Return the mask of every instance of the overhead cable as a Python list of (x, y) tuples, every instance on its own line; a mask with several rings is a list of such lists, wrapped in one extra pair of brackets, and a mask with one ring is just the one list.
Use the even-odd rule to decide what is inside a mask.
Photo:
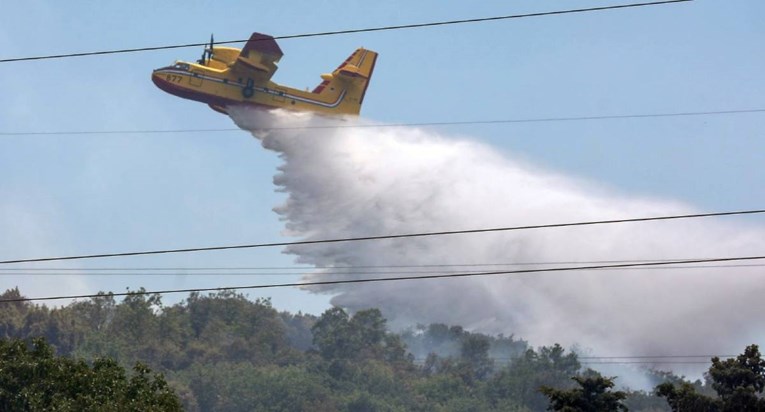
[[(515, 119), (474, 120), (395, 123), (385, 124), (350, 124), (346, 122), (341, 124), (273, 127), (258, 128), (259, 131), (321, 129), (372, 128), (422, 127), (504, 124), (525, 123), (565, 122), (576, 121), (656, 118), (702, 116), (740, 114), (765, 113), (765, 108), (752, 109), (658, 113), (567, 117), (554, 117)], [(206, 129), (155, 129), (133, 130), (90, 130), (68, 131), (38, 131), (16, 132), (0, 132), (0, 136), (41, 136), (64, 135), (116, 135), (139, 134), (168, 134), (191, 133), (218, 133), (241, 132), (246, 130), (239, 128), (208, 128)]]
[(725, 257), (689, 261), (633, 263), (618, 264), (528, 269), (514, 270), (510, 271), (472, 272), (461, 273), (395, 277), (370, 278), (286, 283), (239, 286), (200, 288), (173, 289), (150, 291), (141, 290), (132, 292), (86, 294), (39, 297), (28, 298), (24, 297), (7, 299), (0, 299), (0, 303), (43, 301), (67, 299), (100, 298), (107, 296), (117, 297), (122, 296), (185, 293), (216, 292), (236, 290), (246, 290), (337, 285), (344, 285), (400, 281), (428, 280), (458, 278), (496, 276), (501, 275), (541, 273), (550, 272), (562, 272), (639, 267), (670, 266), (680, 264), (761, 260), (765, 259), (765, 255), (755, 256)]
[[(535, 17), (591, 12), (661, 5), (689, 2), (694, 0), (667, 0), (642, 3), (637, 3), (607, 6), (553, 11), (511, 15), (434, 22), (353, 29), (320, 32), (275, 36), (274, 39), (291, 39), (373, 32), (398, 30), (483, 22)], [(191, 43), (183, 44), (110, 50), (86, 52), (58, 54), (0, 59), (0, 63), (40, 60), (61, 59), (66, 58), (142, 52), (193, 47), (205, 46), (209, 43)], [(218, 45), (244, 43), (249, 40), (236, 40), (213, 42)]]
[(52, 257), (17, 259), (0, 261), (0, 265), (23, 263), (104, 258), (155, 255), (245, 249), (290, 246), (299, 246), (360, 241), (370, 241), (390, 239), (399, 239), (451, 235), (484, 233), (555, 228), (642, 222), (729, 216), (738, 215), (748, 215), (765, 213), (763, 209), (749, 210), (722, 212), (649, 217), (561, 223), (520, 226), (431, 232), (355, 237), (344, 238), (251, 244), (170, 249), (124, 252)]
[(173, 271), (177, 272), (194, 271), (250, 271), (273, 270), (301, 270), (301, 271), (326, 269), (337, 270), (382, 269), (442, 268), (467, 267), (524, 266), (559, 265), (598, 264), (654, 262), (704, 259), (703, 257), (695, 256), (691, 257), (666, 259), (621, 259), (599, 260), (573, 260), (539, 261), (476, 263), (414, 264), (360, 265), (325, 265), (285, 266), (215, 266), (195, 267), (179, 266), (171, 267), (167, 266), (155, 267), (146, 266), (132, 267), (117, 266), (81, 267), (0, 267), (0, 272), (21, 270), (28, 271)]
[[(345, 271), (341, 272), (316, 270), (312, 271), (306, 270), (298, 272), (227, 272), (223, 271), (209, 272), (192, 271), (188, 273), (182, 270), (169, 272), (149, 272), (93, 271), (75, 272), (77, 270), (52, 272), (52, 271), (17, 270), (11, 271), (0, 271), (0, 276), (122, 276), (148, 276), (152, 277), (169, 276), (287, 276), (333, 276), (344, 275), (357, 276), (380, 275), (409, 275), (443, 273), (443, 274), (460, 273), (464, 271), (451, 270), (389, 271)], [(721, 264), (716, 265), (688, 265), (665, 267), (633, 268), (632, 267), (611, 269), (604, 270), (672, 270), (705, 269), (752, 268), (763, 268), (765, 264)], [(475, 270), (479, 270), (488, 265), (476, 265)]]

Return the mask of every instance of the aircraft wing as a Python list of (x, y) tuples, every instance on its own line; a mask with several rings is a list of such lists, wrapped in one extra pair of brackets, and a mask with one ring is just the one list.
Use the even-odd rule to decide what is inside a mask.
[(260, 83), (268, 81), (273, 75), (277, 69), (276, 63), (280, 60), (283, 55), (282, 51), (272, 36), (259, 33), (253, 33), (236, 59), (230, 67), (235, 71), (241, 73), (243, 77), (251, 78)]

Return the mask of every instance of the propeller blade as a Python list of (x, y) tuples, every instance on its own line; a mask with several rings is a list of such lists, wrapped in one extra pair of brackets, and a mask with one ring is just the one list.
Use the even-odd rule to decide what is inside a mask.
[(213, 34), (211, 34), (210, 40), (210, 44), (208, 49), (206, 50), (207, 54), (207, 60), (209, 61), (213, 55), (214, 51), (214, 41)]

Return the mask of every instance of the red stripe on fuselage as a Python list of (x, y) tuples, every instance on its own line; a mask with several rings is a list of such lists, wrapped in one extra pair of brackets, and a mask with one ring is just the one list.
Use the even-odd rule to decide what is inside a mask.
[(201, 92), (194, 91), (167, 81), (156, 75), (151, 78), (157, 87), (170, 94), (183, 98), (208, 104), (215, 110), (225, 114), (228, 114), (223, 111), (215, 109), (216, 106), (225, 110), (226, 107), (235, 106), (246, 106), (266, 109), (274, 107), (268, 105), (225, 98)]

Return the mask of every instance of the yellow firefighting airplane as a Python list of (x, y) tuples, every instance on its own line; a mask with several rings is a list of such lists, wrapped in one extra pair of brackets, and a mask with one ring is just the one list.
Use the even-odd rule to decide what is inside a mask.
[(277, 63), (283, 54), (274, 37), (254, 32), (243, 48), (215, 47), (212, 36), (209, 47), (205, 48), (201, 59), (194, 63), (178, 61), (173, 65), (154, 70), (151, 79), (160, 89), (177, 96), (205, 103), (218, 112), (227, 113), (227, 106), (250, 106), (266, 108), (282, 108), (300, 111), (313, 111), (325, 114), (359, 114), (366, 90), (373, 71), (377, 56), (376, 52), (359, 48), (332, 73), (320, 75), (323, 81), (312, 91), (304, 91), (279, 85), (270, 80), (277, 69)]

